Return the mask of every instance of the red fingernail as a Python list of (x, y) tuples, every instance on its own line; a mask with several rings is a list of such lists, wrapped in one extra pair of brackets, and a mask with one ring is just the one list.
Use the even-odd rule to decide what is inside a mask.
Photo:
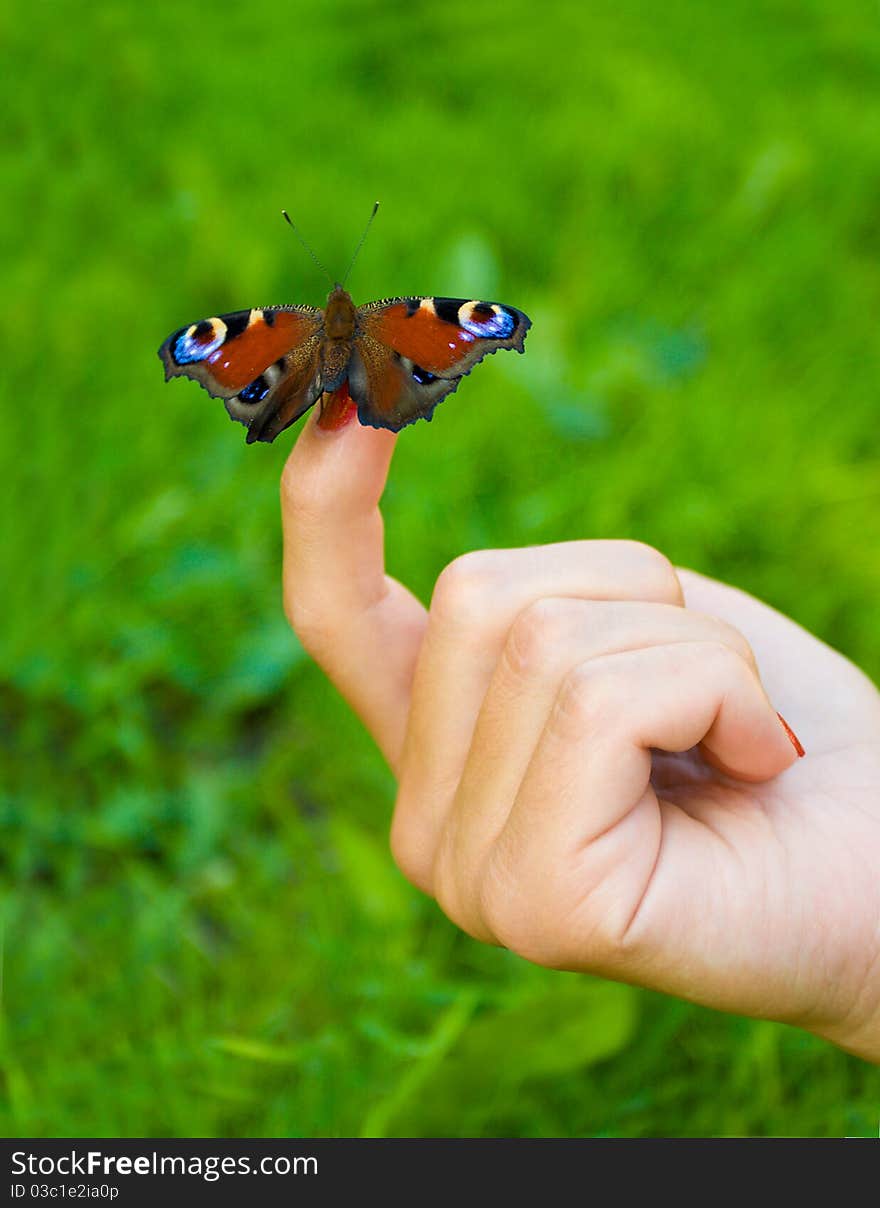
[(782, 716), (777, 711), (777, 715), (798, 756), (802, 758), (805, 754), (805, 750), (794, 732)]
[(334, 394), (323, 396), (320, 403), (321, 413), (317, 423), (320, 428), (326, 431), (338, 431), (347, 425), (357, 413), (357, 407), (350, 395), (347, 381)]
[(356, 404), (351, 403), (344, 408), (329, 409), (318, 419), (318, 426), (324, 431), (337, 431), (345, 427), (357, 414)]

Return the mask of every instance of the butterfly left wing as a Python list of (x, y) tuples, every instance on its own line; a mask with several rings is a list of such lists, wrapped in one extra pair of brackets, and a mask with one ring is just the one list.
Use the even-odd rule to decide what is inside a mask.
[(397, 431), (420, 418), (430, 419), (436, 405), (456, 389), (462, 379), (484, 356), (509, 347), (523, 353), (525, 336), (532, 323), (523, 312), (502, 304), (460, 299), (412, 297), (371, 303), (357, 310), (358, 329), (349, 366), (349, 387), (361, 424)]
[(164, 364), (166, 380), (181, 374), (199, 382), (212, 396), (222, 398), (230, 416), (248, 427), (247, 442), (270, 441), (308, 410), (322, 393), (320, 352), (323, 314), (313, 307), (252, 308), (206, 319), (177, 330), (163, 344), (158, 353)]

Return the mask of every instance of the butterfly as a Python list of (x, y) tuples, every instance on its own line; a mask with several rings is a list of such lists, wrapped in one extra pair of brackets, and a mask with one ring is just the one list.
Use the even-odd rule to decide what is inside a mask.
[(230, 416), (248, 427), (247, 442), (270, 442), (319, 402), (321, 426), (334, 428), (353, 404), (362, 425), (397, 431), (421, 418), (430, 420), (434, 409), (486, 355), (508, 348), (522, 352), (531, 320), (517, 308), (485, 301), (431, 297), (399, 297), (356, 306), (343, 284), (336, 282), (323, 309), (294, 305), (252, 308), (196, 321), (173, 332), (158, 350), (168, 379), (182, 375), (198, 381), (212, 396), (222, 398)]

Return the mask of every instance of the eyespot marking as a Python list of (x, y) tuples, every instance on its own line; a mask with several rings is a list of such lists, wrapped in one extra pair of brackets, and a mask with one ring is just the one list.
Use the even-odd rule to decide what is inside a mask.
[(411, 364), (411, 374), (414, 380), (419, 384), (423, 385), (428, 384), (436, 380), (436, 376), (427, 370), (415, 364)]
[(516, 319), (512, 314), (500, 305), (471, 301), (462, 304), (458, 313), (458, 321), (462, 328), (476, 336), (504, 339), (511, 335), (516, 326)]
[(243, 389), (238, 396), (239, 401), (249, 405), (253, 405), (262, 401), (266, 397), (271, 387), (262, 374)]
[(176, 364), (182, 365), (205, 360), (223, 344), (226, 338), (227, 328), (222, 319), (216, 317), (201, 321), (181, 330), (174, 339), (171, 346), (171, 355)]

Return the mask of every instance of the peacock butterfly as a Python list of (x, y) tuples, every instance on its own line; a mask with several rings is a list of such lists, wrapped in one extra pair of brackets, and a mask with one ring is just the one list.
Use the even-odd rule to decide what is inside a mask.
[(248, 426), (247, 443), (272, 441), (319, 401), (322, 427), (335, 427), (350, 405), (355, 404), (361, 425), (397, 431), (421, 418), (430, 419), (435, 408), (486, 355), (510, 347), (522, 353), (531, 319), (513, 307), (476, 300), (429, 297), (399, 297), (356, 306), (342, 283), (336, 282), (323, 310), (305, 306), (260, 307), (204, 319), (175, 331), (158, 349), (167, 378), (183, 375), (198, 381), (212, 396), (222, 398), (230, 417)]

